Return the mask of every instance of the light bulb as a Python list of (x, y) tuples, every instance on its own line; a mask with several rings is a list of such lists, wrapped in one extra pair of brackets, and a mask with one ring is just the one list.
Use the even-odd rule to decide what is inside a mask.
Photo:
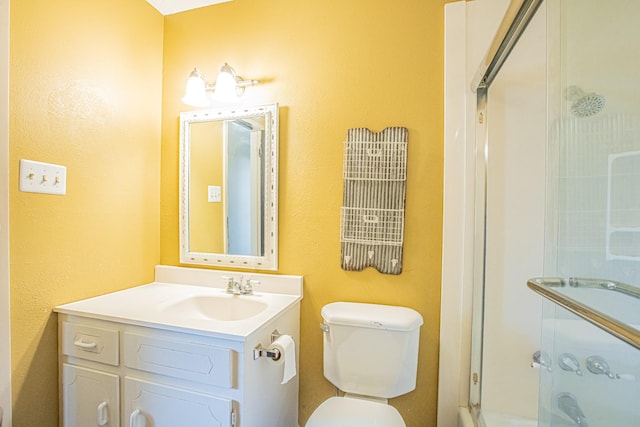
[(182, 99), (182, 102), (188, 105), (198, 107), (205, 107), (210, 105), (211, 101), (206, 93), (206, 82), (202, 73), (195, 68), (191, 73), (186, 85), (185, 95)]
[(235, 72), (226, 62), (222, 67), (216, 81), (214, 99), (224, 102), (232, 102), (238, 99), (237, 89), (236, 85), (237, 83)]

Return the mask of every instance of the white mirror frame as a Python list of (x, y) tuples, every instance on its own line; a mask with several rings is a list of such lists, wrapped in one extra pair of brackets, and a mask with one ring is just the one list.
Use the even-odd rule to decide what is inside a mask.
[[(266, 270), (277, 270), (278, 246), (278, 157), (279, 125), (278, 104), (268, 104), (256, 106), (242, 106), (230, 108), (220, 108), (180, 113), (180, 263), (185, 264), (228, 267), (245, 269)], [(252, 256), (196, 252), (190, 251), (189, 232), (189, 182), (190, 160), (190, 125), (193, 123), (248, 118), (258, 116), (265, 116), (265, 141), (267, 154), (265, 158), (265, 174), (263, 181), (265, 191), (264, 208), (265, 223), (263, 228), (264, 248), (264, 256)]]

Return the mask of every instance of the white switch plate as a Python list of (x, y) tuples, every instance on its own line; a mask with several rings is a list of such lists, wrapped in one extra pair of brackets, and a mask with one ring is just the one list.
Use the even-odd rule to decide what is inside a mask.
[(221, 187), (219, 186), (208, 186), (208, 202), (220, 202), (221, 200)]
[(20, 191), (27, 192), (61, 195), (66, 195), (66, 167), (64, 166), (22, 159), (20, 161), (20, 172), (19, 187)]

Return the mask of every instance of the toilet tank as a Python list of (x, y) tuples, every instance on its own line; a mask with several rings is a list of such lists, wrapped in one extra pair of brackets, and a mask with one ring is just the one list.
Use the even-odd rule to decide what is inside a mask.
[(419, 313), (410, 308), (384, 305), (343, 302), (336, 302), (324, 306), (321, 311), (325, 330), (323, 344), (325, 377), (339, 389), (346, 392), (383, 398), (390, 398), (401, 395), (413, 390), (416, 384), (419, 332), (423, 319)]

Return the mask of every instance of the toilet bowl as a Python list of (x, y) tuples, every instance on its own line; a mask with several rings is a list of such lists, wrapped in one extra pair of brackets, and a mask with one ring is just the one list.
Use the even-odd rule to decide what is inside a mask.
[(406, 427), (402, 417), (394, 407), (383, 402), (379, 402), (346, 396), (344, 397), (332, 397), (324, 401), (314, 412), (312, 416), (306, 424), (306, 427), (392, 427)]
[(387, 399), (407, 393), (415, 389), (419, 338), (419, 329), (424, 321), (418, 312), (410, 308), (372, 304), (337, 302), (324, 306), (321, 313), (324, 321), (320, 326), (324, 330), (323, 347), (324, 376), (335, 386), (346, 393), (343, 397), (333, 396), (324, 401), (312, 414), (304, 427), (406, 427), (405, 422), (399, 412), (387, 403)]

